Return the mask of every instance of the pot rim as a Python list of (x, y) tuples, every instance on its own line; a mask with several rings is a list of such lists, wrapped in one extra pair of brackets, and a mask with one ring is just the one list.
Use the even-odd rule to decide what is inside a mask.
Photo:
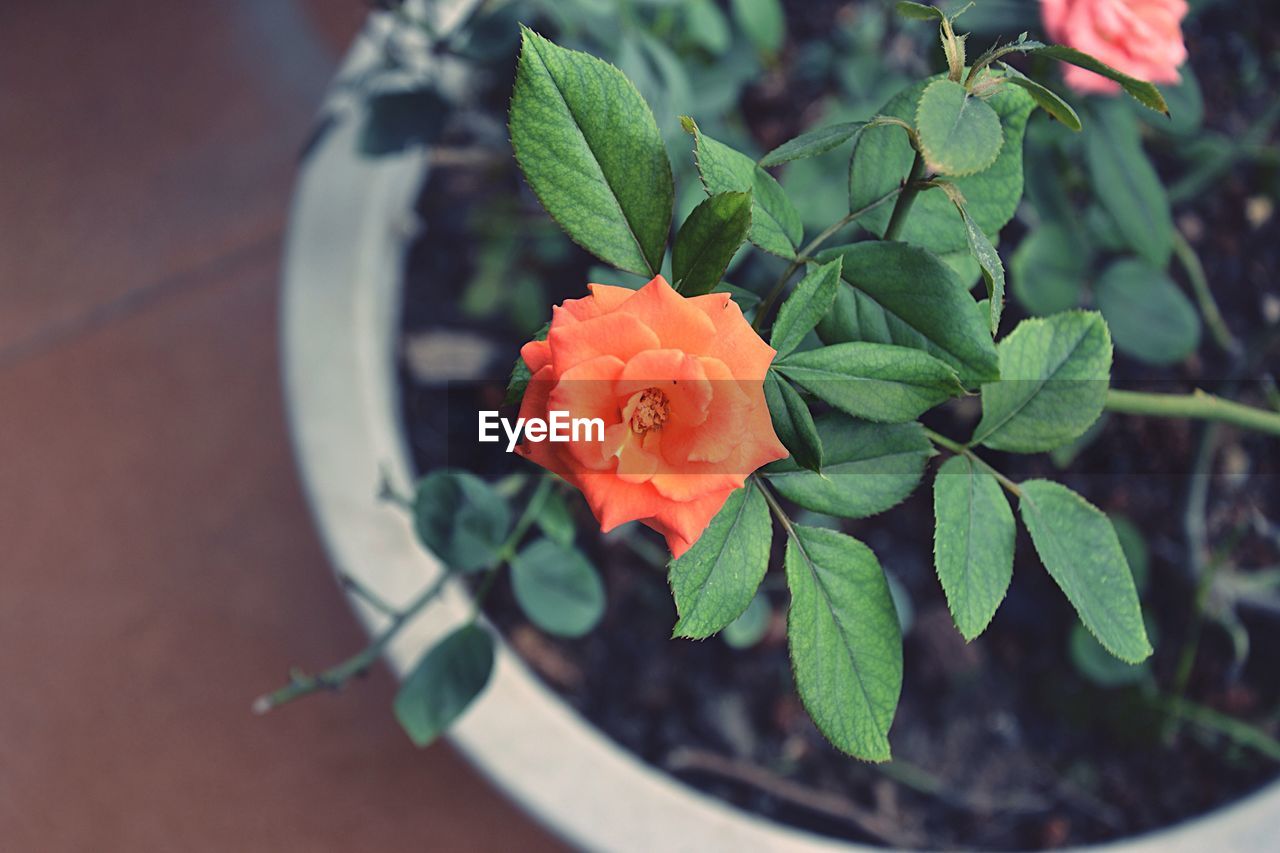
[[(384, 476), (401, 489), (410, 490), (414, 479), (401, 413), (396, 367), (402, 273), (406, 251), (418, 232), (412, 205), (428, 170), (428, 153), (421, 148), (368, 160), (356, 155), (359, 107), (337, 84), (327, 109), (338, 117), (300, 165), (286, 236), (281, 303), (282, 374), (291, 441), (308, 503), (335, 572), (351, 576), (392, 603), (405, 603), (441, 574), (442, 566), (416, 542), (410, 518), (400, 509), (376, 498)], [(813, 834), (750, 814), (697, 790), (638, 758), (585, 721), (526, 667), (499, 635), (493, 676), (484, 693), (452, 729), (448, 737), (496, 785), (563, 838), (586, 849), (854, 851), (878, 849)], [(1280, 835), (1280, 781), (1249, 796), (1190, 821), (1103, 847), (1133, 851), (1257, 850)], [(396, 677), (403, 678), (424, 650), (470, 615), (466, 591), (455, 584), (406, 626), (385, 654)], [(369, 69), (379, 58), (378, 40), (391, 23), (376, 12), (349, 52), (336, 83)], [(384, 627), (388, 618), (348, 591), (351, 607), (371, 635)], [(456, 22), (477, 0), (452, 0), (440, 13)]]

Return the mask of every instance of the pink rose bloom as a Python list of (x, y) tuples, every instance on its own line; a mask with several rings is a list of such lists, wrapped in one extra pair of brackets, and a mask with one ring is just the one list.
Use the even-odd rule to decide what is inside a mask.
[[(1053, 40), (1091, 55), (1122, 72), (1136, 78), (1154, 83), (1175, 84), (1181, 80), (1177, 68), (1186, 60), (1187, 54), (1181, 30), (1181, 22), (1189, 9), (1186, 0), (1041, 0), (1044, 26)], [(1073, 66), (1065, 66), (1066, 83), (1077, 92), (1114, 94), (1120, 91), (1120, 85), (1092, 72)]]

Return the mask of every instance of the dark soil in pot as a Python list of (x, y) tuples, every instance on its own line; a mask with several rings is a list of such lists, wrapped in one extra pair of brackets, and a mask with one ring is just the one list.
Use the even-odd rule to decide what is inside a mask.
[[(910, 601), (903, 694), (891, 736), (895, 762), (870, 766), (835, 752), (810, 723), (794, 692), (785, 640), (786, 595), (779, 543), (765, 585), (774, 609), (772, 625), (759, 645), (738, 651), (717, 639), (701, 642), (670, 640), (675, 614), (662, 565), (651, 558), (662, 541), (642, 530), (601, 538), (583, 504), (575, 500), (580, 542), (603, 573), (610, 607), (601, 626), (581, 641), (550, 639), (526, 623), (503, 582), (488, 599), (487, 614), (532, 668), (589, 721), (645, 760), (712, 794), (770, 818), (838, 837), (910, 847), (1046, 847), (1119, 838), (1179, 822), (1229, 802), (1275, 778), (1280, 763), (1199, 722), (1170, 725), (1170, 715), (1139, 687), (1101, 688), (1081, 675), (1068, 650), (1076, 614), (1039, 565), (1022, 530), (1010, 593), (984, 636), (967, 645), (952, 624), (932, 566), (931, 471), (911, 499), (878, 517), (844, 523), (844, 528), (867, 543)], [(1275, 734), (1280, 730), (1280, 613), (1250, 606), (1231, 608), (1249, 641), (1246, 657), (1213, 618), (1227, 603), (1206, 601), (1207, 618), (1195, 615), (1196, 518), (1202, 520), (1221, 573), (1280, 564), (1280, 533), (1271, 520), (1280, 508), (1280, 452), (1275, 441), (1227, 429), (1212, 430), (1207, 497), (1186, 521), (1194, 470), (1205, 443), (1205, 426), (1113, 415), (1097, 439), (1060, 471), (1047, 456), (989, 455), (998, 468), (1015, 478), (1058, 477), (1105, 510), (1129, 517), (1141, 531), (1151, 556), (1144, 605), (1155, 625), (1154, 680), (1168, 693), (1188, 659), (1187, 700)], [(457, 293), (485, 261), (477, 223), (516, 232), (521, 272), (540, 286), (529, 300), (539, 306), (582, 295), (592, 261), (559, 241), (541, 238), (547, 225), (506, 161), (493, 165), (436, 168), (418, 203), (427, 228), (411, 254), (404, 298), (404, 417), (420, 472), (447, 465), (467, 468), (490, 478), (529, 468), (520, 460), (475, 442), (475, 410), (500, 407), (507, 370), (520, 345), (545, 317), (504, 319), (465, 308)], [(1197, 244), (1231, 329), (1248, 341), (1275, 334), (1265, 306), (1280, 300), (1271, 277), (1280, 266), (1274, 223), (1259, 230), (1245, 221), (1246, 203), (1276, 177), (1245, 163), (1217, 184), (1212, 195), (1177, 209), (1185, 228), (1203, 230)], [(1245, 373), (1205, 342), (1199, 355), (1172, 369), (1155, 370), (1118, 355), (1114, 378), (1120, 387), (1223, 390), (1276, 364), (1275, 340)], [(1192, 56), (1210, 58), (1201, 75), (1214, 124), (1231, 133), (1246, 109), (1225, 81), (1236, 38), (1214, 29), (1236, 25), (1209, 16), (1193, 35)], [(977, 418), (976, 407), (955, 406), (928, 419), (940, 431), (964, 436)], [(798, 116), (757, 93), (753, 124), (785, 126)], [(1006, 254), (1021, 236), (1015, 225), (1003, 235)], [(1006, 330), (1022, 317), (1012, 302)], [(520, 199), (497, 213), (503, 199)]]

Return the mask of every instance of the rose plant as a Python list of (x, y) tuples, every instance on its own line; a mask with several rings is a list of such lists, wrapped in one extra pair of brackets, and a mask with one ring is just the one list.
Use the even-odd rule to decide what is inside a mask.
[[(777, 531), (790, 601), (787, 629), (796, 689), (819, 730), (840, 750), (864, 760), (885, 761), (903, 670), (900, 620), (880, 562), (868, 546), (839, 530), (798, 521), (795, 507), (818, 517), (865, 518), (895, 507), (920, 485), (931, 457), (946, 454), (933, 481), (935, 567), (957, 630), (968, 640), (984, 632), (1011, 584), (1017, 519), (1025, 526), (1041, 562), (1102, 648), (1121, 661), (1138, 664), (1152, 652), (1133, 575), (1111, 520), (1079, 494), (1048, 478), (1015, 482), (991, 465), (986, 450), (1023, 454), (1051, 452), (1080, 439), (1106, 409), (1218, 420), (1280, 435), (1280, 416), (1209, 395), (1143, 394), (1110, 390), (1112, 339), (1102, 313), (1068, 309), (1004, 328), (1005, 271), (993, 241), (1014, 215), (1023, 191), (1023, 139), (1036, 106), (1073, 131), (1084, 124), (1068, 101), (1005, 61), (1021, 55), (1048, 57), (1101, 76), (1154, 112), (1169, 111), (1160, 90), (1079, 50), (1020, 37), (970, 58), (952, 16), (934, 7), (903, 1), (903, 15), (937, 23), (948, 70), (909, 86), (866, 120), (814, 128), (754, 160), (681, 118), (706, 197), (671, 234), (675, 188), (666, 146), (649, 106), (621, 70), (584, 52), (567, 50), (524, 27), (510, 111), (511, 146), (531, 190), (568, 236), (611, 268), (648, 279), (639, 289), (596, 283), (555, 309), (549, 326), (523, 348), (508, 386), (508, 402), (529, 419), (557, 410), (601, 420), (604, 438), (553, 445), (527, 435), (520, 454), (552, 473), (489, 483), (452, 468), (429, 473), (411, 496), (389, 495), (412, 512), (419, 539), (450, 569), (405, 608), (388, 608), (370, 590), (354, 589), (392, 617), (387, 629), (359, 656), (318, 675), (300, 674), (258, 703), (262, 710), (345, 681), (371, 664), (400, 629), (454, 577), (476, 573), (476, 612), (500, 572), (509, 568), (514, 597), (533, 623), (550, 633), (579, 637), (594, 628), (604, 608), (604, 586), (576, 540), (564, 486), (580, 490), (603, 530), (636, 519), (664, 536), (672, 554), (668, 576), (678, 615), (674, 636), (699, 640), (726, 630), (746, 614), (770, 565)], [(395, 698), (396, 715), (416, 744), (430, 743), (483, 691), (493, 663), (493, 636), (474, 616), (424, 655)], [(849, 147), (848, 213), (806, 241), (801, 213), (769, 169)], [(762, 297), (723, 280), (736, 254), (757, 250), (781, 260), (782, 273)], [(925, 413), (964, 397), (980, 398), (982, 417), (968, 438), (944, 435), (920, 423)], [(984, 292), (976, 299), (956, 269), (961, 254), (979, 270)], [(868, 238), (829, 247), (852, 224)]]

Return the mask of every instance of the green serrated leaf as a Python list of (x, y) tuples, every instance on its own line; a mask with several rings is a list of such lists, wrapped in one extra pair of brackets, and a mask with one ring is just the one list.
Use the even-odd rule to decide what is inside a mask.
[(964, 223), (970, 254), (977, 263), (986, 286), (988, 296), (987, 309), (992, 335), (997, 333), (1005, 299), (1005, 271), (999, 254), (989, 238), (973, 220), (968, 213), (964, 204), (957, 200), (955, 203)]
[(1173, 249), (1175, 233), (1169, 200), (1157, 172), (1143, 149), (1136, 121), (1132, 113), (1120, 102), (1104, 102), (1093, 105), (1091, 132), (1084, 134), (1085, 158), (1094, 192), (1102, 205), (1114, 220), (1118, 235), (1132, 248), (1156, 267), (1167, 266)]
[(856, 421), (840, 413), (833, 412), (815, 419), (815, 425), (823, 447), (823, 467), (820, 473), (802, 469), (794, 459), (777, 461), (765, 469), (765, 476), (780, 494), (805, 509), (846, 518), (860, 518), (878, 514), (900, 503), (917, 487), (926, 463), (935, 451), (918, 423), (887, 425)]
[[(869, 241), (822, 252), (817, 259), (820, 263), (842, 258), (842, 277), (853, 289), (840, 288), (831, 312), (817, 325), (819, 336), (827, 343), (863, 341), (913, 347), (924, 351), (954, 367), (965, 384), (970, 386), (999, 377), (998, 357), (989, 329), (989, 322), (964, 285), (944, 262), (925, 250), (897, 242)], [(951, 222), (956, 222), (954, 210), (948, 201)]]
[(511, 582), (516, 601), (533, 624), (551, 634), (568, 637), (580, 637), (591, 631), (603, 616), (605, 608), (605, 592), (597, 571), (580, 550), (541, 538), (523, 549), (511, 559)]
[(1112, 356), (1111, 341), (1104, 318), (1095, 312), (1074, 311), (1049, 317), (1026, 319), (1000, 343), (1001, 380), (982, 386), (983, 416), (971, 441), (1000, 450), (1023, 453), (1047, 451), (1066, 444), (1085, 432), (1102, 413), (1109, 384)]
[(999, 155), (1004, 139), (999, 116), (986, 102), (972, 95), (960, 84), (948, 79), (938, 79), (930, 83), (921, 94), (915, 116), (915, 127), (926, 162), (936, 173), (955, 176), (971, 175), (989, 168)]
[(1055, 314), (1075, 307), (1079, 304), (1090, 257), (1066, 226), (1055, 223), (1047, 223), (1032, 231), (1014, 251), (1010, 261), (1010, 274), (1012, 290), (1019, 303), (1030, 313), (1038, 315)]
[(983, 632), (992, 619), (1008, 588), (1012, 574), (1016, 528), (1012, 511), (995, 477), (974, 465), (967, 456), (953, 456), (941, 466), (935, 478), (934, 491), (935, 526), (934, 545), (936, 570), (956, 626), (964, 638), (971, 641)]
[(808, 406), (798, 392), (774, 371), (770, 370), (766, 375), (764, 386), (765, 397), (775, 431), (785, 447), (790, 451), (791, 457), (799, 466), (815, 471), (820, 471), (823, 463), (823, 447)]
[(781, 51), (786, 35), (786, 23), (784, 11), (779, 0), (731, 0), (730, 5), (734, 21), (758, 52), (769, 58), (775, 57)]
[(1181, 81), (1173, 86), (1166, 86), (1162, 91), (1169, 109), (1168, 116), (1159, 115), (1147, 109), (1138, 111), (1143, 120), (1156, 130), (1182, 137), (1189, 137), (1201, 129), (1204, 120), (1205, 106), (1197, 76), (1189, 63), (1185, 63), (1178, 69)]
[(401, 686), (394, 701), (393, 709), (398, 722), (416, 746), (423, 747), (431, 743), (455, 721), (487, 685), (493, 667), (494, 649), (492, 637), (485, 628), (469, 623), (447, 636), (423, 656)]
[(713, 635), (738, 618), (750, 603), (767, 569), (772, 535), (772, 525), (765, 499), (754, 482), (749, 481), (743, 488), (733, 492), (708, 527), (688, 551), (670, 564), (669, 579), (679, 616), (672, 636), (700, 639)]
[(1020, 484), (1019, 512), (1037, 551), (1048, 572), (1075, 608), (1083, 623), (1111, 654), (1129, 663), (1139, 663), (1152, 653), (1144, 626), (1134, 581), (1112, 524), (1102, 512), (1066, 486), (1048, 480), (1030, 480)]
[(775, 364), (775, 369), (814, 395), (853, 416), (878, 422), (897, 423), (910, 421), (947, 399), (964, 394), (964, 389), (951, 366), (918, 349), (879, 343), (851, 342), (831, 345), (791, 355)]
[(522, 27), (522, 45), (510, 110), (510, 132), (516, 159), (527, 181), (548, 212), (574, 241), (607, 263), (637, 274), (656, 275), (662, 264), (672, 214), (674, 184), (663, 141), (651, 111), (634, 86), (618, 69), (588, 54), (565, 49)]
[(474, 475), (461, 470), (443, 469), (431, 473), (421, 480), (416, 491), (413, 510), (415, 527), (419, 539), (426, 548), (435, 554), (451, 569), (458, 571), (475, 571), (489, 567), (495, 562), (511, 524), (510, 511), (506, 501), (489, 485)]
[[(999, 117), (1004, 138), (995, 161), (980, 173), (956, 178), (954, 184), (963, 193), (970, 216), (987, 235), (996, 235), (1013, 217), (1023, 192), (1023, 139), (1029, 114), (1036, 104), (1028, 93), (1016, 87), (1002, 87), (985, 102)], [(861, 210), (897, 189), (909, 173), (915, 154), (905, 134), (897, 127), (868, 128), (859, 136), (850, 165), (850, 210)], [(967, 240), (962, 222), (956, 218), (951, 202), (943, 192), (924, 191), (917, 197), (898, 239), (941, 253), (967, 250)], [(936, 78), (918, 83), (895, 96), (878, 112), (912, 122), (923, 90)], [(883, 236), (891, 215), (891, 205), (880, 205), (856, 221), (877, 236)]]
[(907, 18), (915, 20), (945, 20), (946, 17), (942, 10), (934, 6), (905, 0), (900, 0), (896, 5), (897, 12)]
[(785, 300), (780, 309), (771, 332), (770, 344), (777, 352), (776, 359), (784, 358), (793, 351), (816, 325), (830, 310), (840, 285), (842, 261), (838, 256), (835, 260), (817, 266), (797, 284), (790, 297)]
[(1027, 77), (1008, 64), (1000, 63), (1000, 67), (1004, 72), (1007, 81), (1026, 90), (1040, 107), (1068, 128), (1077, 132), (1082, 129), (1081, 120), (1072, 106), (1049, 88)]
[(866, 122), (856, 121), (836, 124), (806, 132), (780, 145), (760, 159), (759, 164), (764, 167), (773, 167), (796, 160), (819, 156), (838, 147), (856, 136), (867, 126)]
[(678, 231), (672, 253), (672, 274), (677, 290), (687, 296), (701, 295), (712, 291), (720, 282), (731, 260), (748, 235), (751, 225), (751, 192), (726, 192), (712, 195), (695, 207)]
[(874, 554), (858, 540), (832, 530), (794, 525), (794, 537), (787, 543), (785, 565), (792, 601), (788, 616), (788, 636), (794, 673), (800, 697), (814, 722), (835, 747), (867, 761), (887, 761), (890, 757), (888, 734), (897, 706), (902, 684), (902, 647), (899, 621), (886, 579)]
[(1145, 106), (1160, 113), (1169, 113), (1168, 107), (1159, 89), (1151, 83), (1129, 76), (1087, 54), (1075, 49), (1060, 45), (1029, 44), (1016, 47), (1022, 52), (1045, 56), (1077, 66), (1101, 75), (1119, 83), (1126, 92)]
[(1183, 360), (1198, 349), (1202, 331), (1200, 315), (1189, 299), (1164, 272), (1139, 259), (1129, 258), (1116, 261), (1105, 270), (1094, 284), (1095, 301), (1110, 327), (1118, 349), (1146, 363), (1157, 365), (1173, 364)]
[(794, 258), (797, 245), (803, 236), (803, 226), (797, 210), (775, 179), (747, 156), (702, 133), (693, 120), (687, 116), (681, 119), (685, 130), (694, 136), (697, 166), (705, 189), (709, 195), (726, 192), (752, 192), (750, 241), (761, 249), (788, 259)]

